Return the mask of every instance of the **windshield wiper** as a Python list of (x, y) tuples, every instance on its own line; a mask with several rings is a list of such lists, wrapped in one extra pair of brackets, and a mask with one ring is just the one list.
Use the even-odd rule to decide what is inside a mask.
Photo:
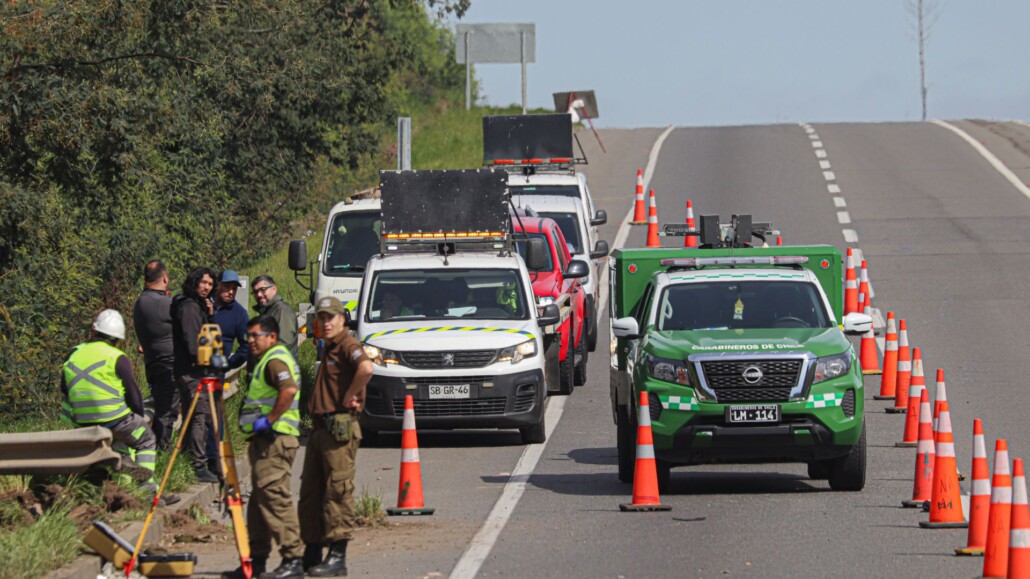
[(335, 271), (339, 270), (348, 271), (365, 271), (366, 267), (365, 265), (359, 265), (344, 264), (335, 266), (331, 267)]

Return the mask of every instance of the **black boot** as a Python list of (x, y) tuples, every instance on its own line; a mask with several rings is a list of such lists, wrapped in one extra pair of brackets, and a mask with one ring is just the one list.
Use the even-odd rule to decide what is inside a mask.
[(323, 561), (323, 545), (319, 544), (306, 544), (303, 559), (303, 565), (305, 572), (316, 566), (320, 565)]
[[(266, 559), (262, 558), (256, 558), (251, 561), (252, 567), (252, 577), (259, 577), (266, 569)], [(221, 573), (221, 579), (245, 579), (245, 575), (241, 566), (231, 572)]]
[(346, 555), (348, 540), (345, 539), (331, 543), (328, 555), (323, 563), (312, 568), (307, 571), (308, 575), (314, 577), (336, 577), (347, 576)]
[(259, 579), (285, 579), (304, 578), (303, 560), (299, 557), (293, 558), (285, 559), (281, 562), (280, 566), (273, 571), (262, 573), (258, 575)]

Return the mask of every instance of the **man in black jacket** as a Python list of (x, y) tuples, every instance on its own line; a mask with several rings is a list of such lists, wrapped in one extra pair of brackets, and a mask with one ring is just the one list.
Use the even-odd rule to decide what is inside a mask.
[(152, 427), (153, 432), (157, 440), (157, 448), (166, 451), (170, 447), (173, 425), (179, 416), (180, 398), (174, 375), (174, 358), (172, 336), (171, 298), (168, 293), (169, 280), (166, 265), (156, 259), (147, 263), (143, 271), (145, 289), (135, 302), (133, 315), (135, 331), (144, 356), (146, 376), (154, 401), (155, 412)]
[[(189, 273), (182, 287), (182, 294), (174, 298), (172, 305), (174, 361), (174, 371), (182, 403), (187, 406), (194, 397), (199, 380), (203, 377), (202, 369), (197, 367), (197, 337), (203, 324), (213, 323), (213, 303), (210, 297), (214, 284), (214, 275), (208, 267), (196, 267)], [(192, 420), (183, 426), (187, 431), (187, 442), (196, 478), (200, 482), (218, 482), (218, 477), (207, 469), (206, 444), (207, 434), (211, 424), (211, 409), (206, 393), (202, 393), (198, 399)]]

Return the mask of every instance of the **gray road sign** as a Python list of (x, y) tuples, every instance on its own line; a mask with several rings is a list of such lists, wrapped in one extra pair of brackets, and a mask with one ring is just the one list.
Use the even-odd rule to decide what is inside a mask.
[(535, 62), (535, 23), (503, 23), (499, 24), (458, 24), (455, 30), (456, 62), (466, 64), (466, 110), (471, 107), (471, 63), (522, 63), (522, 113), (526, 112), (527, 89), (526, 64)]

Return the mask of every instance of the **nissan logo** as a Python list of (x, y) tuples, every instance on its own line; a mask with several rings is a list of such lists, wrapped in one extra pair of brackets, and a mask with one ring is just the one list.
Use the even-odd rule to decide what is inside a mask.
[(748, 366), (743, 370), (742, 375), (743, 379), (749, 384), (755, 384), (762, 380), (763, 374), (760, 368), (756, 366)]

